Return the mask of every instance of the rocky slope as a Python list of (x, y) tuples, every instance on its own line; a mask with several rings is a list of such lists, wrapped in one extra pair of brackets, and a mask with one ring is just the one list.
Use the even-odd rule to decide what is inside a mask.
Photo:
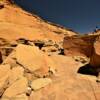
[[(65, 34), (69, 35), (73, 35), (76, 34), (76, 33), (72, 31), (59, 26), (53, 24), (48, 22), (43, 21), (42, 19), (37, 16), (33, 14), (33, 15), (29, 13), (14, 5), (13, 6), (8, 3), (6, 4), (5, 4), (3, 8), (0, 9), (0, 36), (1, 38), (4, 37), (7, 39), (11, 40), (20, 38), (25, 38), (33, 40), (36, 39), (50, 39), (58, 41), (63, 39), (61, 38), (63, 38)], [(10, 33), (10, 38), (9, 36)]]
[[(35, 15), (33, 15), (23, 10), (11, 2), (11, 0), (4, 0), (4, 2), (0, 3), (0, 100), (61, 100), (63, 97), (63, 100), (81, 100), (95, 100), (99, 100), (100, 98), (100, 84), (96, 82), (97, 78), (95, 75), (80, 74), (78, 73), (83, 66), (89, 63), (89, 58), (86, 58), (86, 56), (90, 56), (91, 54), (91, 58), (95, 59), (94, 57), (95, 53), (98, 55), (99, 48), (97, 48), (99, 44), (99, 40), (96, 38), (100, 35), (81, 36), (70, 30), (64, 28), (44, 21)], [(63, 39), (65, 36), (64, 44), (64, 49), (62, 43), (63, 45)], [(92, 48), (96, 52), (92, 53)], [(94, 44), (95, 39), (97, 41), (94, 46)], [(90, 63), (92, 67), (94, 63)], [(64, 55), (64, 50), (65, 49), (65, 52), (66, 55)], [(69, 50), (67, 53), (66, 49)], [(89, 49), (87, 53), (87, 51), (88, 47)], [(90, 70), (91, 72), (91, 67)]]

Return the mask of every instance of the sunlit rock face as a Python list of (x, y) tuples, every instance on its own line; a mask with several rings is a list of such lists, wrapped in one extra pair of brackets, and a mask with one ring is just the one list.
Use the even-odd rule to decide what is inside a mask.
[[(96, 83), (96, 76), (78, 74), (78, 71), (87, 61), (84, 56), (92, 56), (93, 53), (92, 48), (94, 48), (93, 50), (95, 50), (97, 55), (99, 55), (97, 48), (97, 42), (95, 47), (94, 44), (93, 46), (94, 41), (97, 36), (98, 35), (84, 36), (80, 36), (72, 30), (66, 29), (62, 27), (45, 21), (40, 18), (36, 15), (33, 14), (33, 15), (23, 10), (14, 4), (13, 6), (11, 2), (7, 3), (4, 3), (4, 1), (1, 5), (0, 12), (0, 63), (1, 61), (0, 68), (0, 100), (34, 100), (62, 100), (60, 99), (67, 100), (65, 99), (72, 100), (85, 100), (95, 100), (95, 98), (100, 99), (100, 88), (97, 86), (100, 85)], [(63, 46), (63, 39), (65, 36), (64, 43), (64, 49)], [(65, 50), (66, 57), (64, 54), (63, 54), (63, 50)], [(82, 55), (81, 59), (78, 55)], [(70, 53), (70, 57), (68, 56)], [(9, 1), (11, 0), (6, 0)]]
[(94, 42), (95, 40), (98, 36), (99, 35), (82, 35), (84, 36), (80, 35), (76, 35), (78, 36), (74, 36), (68, 37), (68, 36), (64, 38), (63, 47), (64, 47), (64, 51), (65, 55), (76, 56), (85, 56), (90, 57), (92, 55)]
[[(60, 26), (43, 20), (41, 18), (34, 14), (31, 14), (23, 10), (14, 4), (10, 4), (13, 2), (11, 2), (12, 0), (6, 0), (6, 2), (10, 1), (8, 2), (10, 3), (4, 3), (4, 9), (3, 7), (0, 11), (0, 37), (1, 37), (5, 38), (9, 40), (21, 38), (25, 38), (33, 40), (37, 39), (41, 39), (41, 40), (45, 39), (46, 40), (50, 39), (55, 41), (59, 41), (63, 40), (64, 36), (67, 35), (69, 36), (77, 34), (75, 32), (71, 30)], [(10, 33), (10, 37), (9, 35)]]

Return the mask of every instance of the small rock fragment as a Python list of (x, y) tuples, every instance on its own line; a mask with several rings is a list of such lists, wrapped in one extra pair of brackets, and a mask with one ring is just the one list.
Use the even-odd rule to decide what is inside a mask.
[(19, 94), (26, 93), (27, 88), (28, 84), (27, 79), (24, 77), (21, 78), (14, 83), (8, 88), (6, 90), (3, 95), (3, 98), (7, 97), (10, 98), (17, 96)]
[(47, 78), (40, 78), (35, 80), (34, 80), (31, 85), (31, 86), (33, 90), (37, 90), (42, 88), (51, 83), (53, 81), (51, 79)]

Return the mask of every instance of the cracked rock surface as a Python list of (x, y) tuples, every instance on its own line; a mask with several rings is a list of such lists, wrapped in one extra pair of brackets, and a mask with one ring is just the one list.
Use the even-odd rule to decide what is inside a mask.
[[(52, 23), (47, 22), (38, 17), (37, 15), (33, 14), (33, 15), (25, 11), (19, 7), (14, 5), (13, 4), (12, 0), (1, 0), (6, 2), (0, 3), (0, 100), (63, 100), (100, 100), (100, 83), (96, 82), (98, 76), (94, 75), (90, 75), (88, 71), (92, 72), (92, 70), (95, 74), (95, 69), (91, 69), (92, 67), (90, 66), (96, 66), (100, 65), (100, 53), (99, 46), (100, 42), (98, 37), (100, 36), (99, 32), (95, 34), (93, 34), (81, 36), (75, 32), (71, 30)], [(81, 72), (80, 74), (79, 71), (81, 68)], [(81, 73), (84, 72), (85, 72), (85, 74)], [(86, 73), (87, 71), (88, 73), (87, 75)]]

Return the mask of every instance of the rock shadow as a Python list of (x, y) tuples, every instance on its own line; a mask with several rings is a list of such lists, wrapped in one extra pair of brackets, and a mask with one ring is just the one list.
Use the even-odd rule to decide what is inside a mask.
[(78, 73), (88, 75), (98, 76), (98, 73), (95, 68), (94, 68), (89, 64), (87, 64), (79, 68)]
[(44, 43), (35, 43), (34, 42), (35, 46), (39, 47), (40, 51), (44, 45)]

